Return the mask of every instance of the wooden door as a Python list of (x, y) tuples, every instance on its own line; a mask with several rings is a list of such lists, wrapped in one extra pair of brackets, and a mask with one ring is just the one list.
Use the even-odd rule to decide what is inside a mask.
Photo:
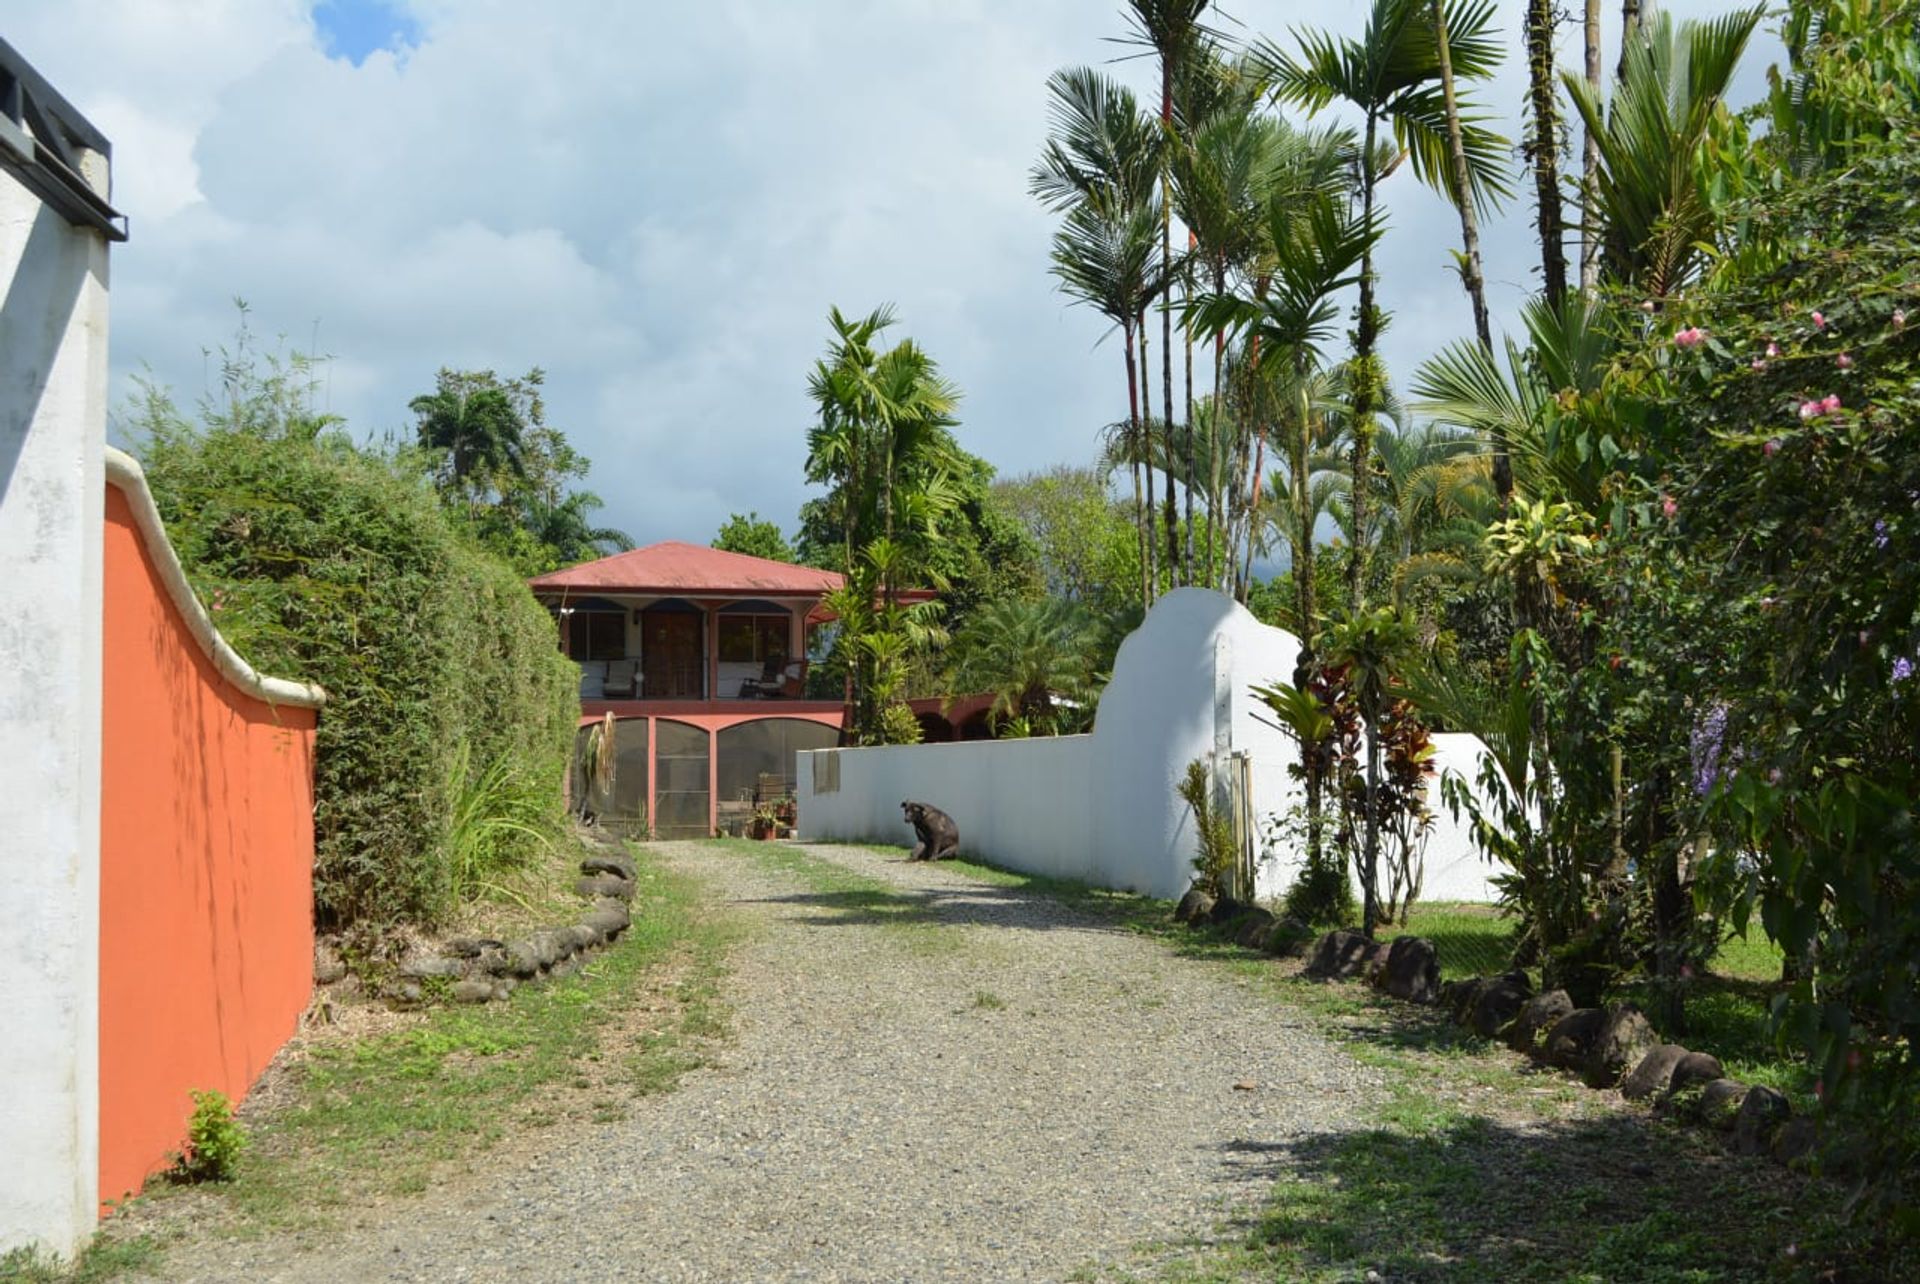
[(650, 699), (701, 699), (703, 694), (705, 662), (700, 615), (684, 611), (643, 611), (642, 616), (644, 697)]

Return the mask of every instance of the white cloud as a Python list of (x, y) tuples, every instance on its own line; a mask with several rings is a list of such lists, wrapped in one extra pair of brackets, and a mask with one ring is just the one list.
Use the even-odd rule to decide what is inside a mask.
[[(602, 0), (414, 0), (421, 42), (402, 54), (376, 50), (359, 66), (325, 57), (306, 6), (291, 0), (29, 0), (9, 16), (8, 38), (115, 140), (119, 203), (132, 216), (133, 240), (114, 252), (114, 367), (119, 380), (145, 363), (189, 401), (203, 389), (204, 350), (232, 335), (234, 295), (250, 300), (257, 330), (331, 353), (330, 404), (368, 434), (406, 426), (406, 405), (440, 366), (547, 367), (550, 414), (592, 458), (609, 520), (642, 538), (708, 539), (728, 511), (754, 509), (788, 523), (804, 496), (805, 375), (824, 344), (827, 307), (862, 311), (887, 300), (966, 392), (964, 441), (1008, 472), (1092, 457), (1099, 427), (1125, 411), (1119, 354), (1096, 317), (1057, 294), (1046, 271), (1052, 220), (1025, 195), (1026, 172), (1045, 133), (1044, 77), (1055, 67), (1112, 58), (1120, 7), (1018, 0), (852, 0), (804, 5), (738, 0), (691, 6), (609, 5)], [(1387, 192), (1394, 225), (1381, 254), (1384, 303), (1397, 314), (1383, 348), (1396, 376), (1470, 323), (1446, 250), (1458, 240), (1452, 212), (1403, 176)], [(1486, 231), (1493, 299), (1510, 316), (1534, 274), (1525, 195)], [(1276, 0), (1243, 0), (1229, 10), (1247, 29), (1281, 37), (1300, 9)], [(1524, 76), (1517, 55), (1485, 95), (1514, 133)], [(1364, 3), (1316, 5), (1312, 20), (1357, 29)], [(1118, 70), (1144, 87), (1151, 67), (1140, 60)], [(1501, 0), (1509, 32), (1518, 27), (1519, 0)]]

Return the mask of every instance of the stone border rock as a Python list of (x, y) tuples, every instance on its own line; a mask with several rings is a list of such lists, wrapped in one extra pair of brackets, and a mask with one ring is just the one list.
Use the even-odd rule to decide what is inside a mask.
[[(574, 891), (589, 903), (587, 912), (575, 922), (539, 931), (512, 941), (475, 937), (455, 937), (442, 942), (437, 950), (416, 952), (403, 959), (392, 976), (379, 985), (377, 993), (395, 1007), (412, 1008), (437, 1002), (479, 1004), (507, 998), (518, 986), (569, 975), (579, 970), (592, 950), (612, 944), (631, 926), (631, 904), (637, 888), (637, 867), (616, 838), (595, 834), (590, 837), (599, 849), (582, 860)], [(316, 945), (314, 980), (318, 986), (329, 986), (346, 978), (350, 969), (327, 944)]]
[(1500, 1039), (1537, 1062), (1573, 1072), (1594, 1089), (1616, 1089), (1629, 1101), (1653, 1101), (1656, 1110), (1729, 1133), (1730, 1148), (1743, 1155), (1767, 1155), (1788, 1166), (1803, 1166), (1819, 1147), (1819, 1127), (1811, 1117), (1793, 1114), (1790, 1101), (1775, 1089), (1728, 1079), (1718, 1058), (1661, 1041), (1644, 1015), (1632, 1002), (1579, 1010), (1563, 989), (1535, 995), (1524, 970), (1437, 984), (1437, 952), (1431, 941), (1404, 935), (1389, 943), (1373, 941), (1356, 932), (1336, 930), (1320, 936), (1304, 974), (1317, 979), (1363, 979), (1391, 995), (1420, 1003), (1437, 1003), (1453, 1022), (1489, 1039)]

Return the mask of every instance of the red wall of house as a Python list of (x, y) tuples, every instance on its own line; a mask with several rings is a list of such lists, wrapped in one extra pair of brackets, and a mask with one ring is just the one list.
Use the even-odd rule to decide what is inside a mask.
[(228, 683), (191, 635), (160, 581), (123, 493), (109, 485), (106, 513), (100, 924), (100, 1197), (121, 1199), (164, 1165), (183, 1140), (192, 1089), (219, 1089), (238, 1102), (294, 1030), (310, 996), (312, 968), (313, 771), (316, 711), (263, 703)]

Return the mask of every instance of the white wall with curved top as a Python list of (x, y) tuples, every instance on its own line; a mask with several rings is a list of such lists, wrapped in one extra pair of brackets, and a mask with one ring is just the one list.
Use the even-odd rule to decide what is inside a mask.
[[(798, 829), (803, 840), (911, 843), (898, 804), (907, 798), (928, 802), (952, 814), (961, 833), (962, 851), (1006, 867), (1169, 898), (1187, 889), (1197, 846), (1191, 814), (1174, 790), (1189, 761), (1239, 752), (1251, 757), (1252, 807), (1257, 827), (1294, 806), (1300, 788), (1290, 769), (1298, 760), (1298, 748), (1252, 693), (1253, 686), (1291, 680), (1300, 645), (1291, 633), (1263, 624), (1230, 597), (1193, 587), (1163, 596), (1121, 647), (1089, 736), (814, 751), (800, 755)], [(1451, 769), (1472, 782), (1485, 748), (1471, 735), (1436, 736), (1436, 770), (1429, 796), (1436, 820), (1426, 848), (1425, 898), (1492, 901), (1491, 870), (1476, 853), (1465, 818), (1456, 821), (1441, 800), (1440, 775)], [(1273, 897), (1289, 886), (1301, 862), (1298, 851), (1269, 851), (1261, 842), (1255, 893)]]

